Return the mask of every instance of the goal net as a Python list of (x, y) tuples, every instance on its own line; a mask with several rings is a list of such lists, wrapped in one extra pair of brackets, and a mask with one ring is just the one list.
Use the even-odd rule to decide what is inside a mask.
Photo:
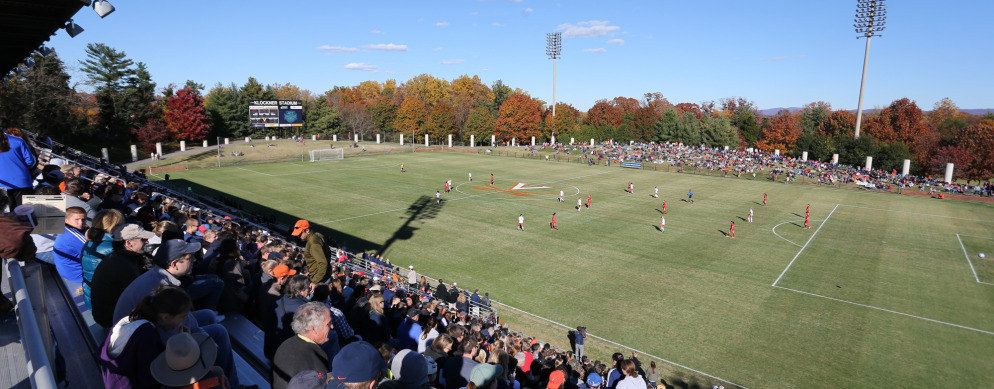
[(311, 162), (342, 159), (344, 158), (344, 149), (339, 148), (337, 149), (327, 149), (311, 150), (310, 152)]

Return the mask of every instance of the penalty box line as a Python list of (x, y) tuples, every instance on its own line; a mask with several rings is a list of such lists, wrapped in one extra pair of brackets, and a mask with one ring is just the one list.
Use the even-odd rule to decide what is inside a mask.
[(773, 287), (798, 293), (826, 299), (844, 303), (872, 309), (904, 316), (931, 322), (950, 326), (990, 335), (994, 335), (994, 332), (975, 328), (957, 324), (919, 316), (897, 311), (864, 304), (854, 302), (826, 296), (775, 285)]
[(956, 234), (957, 239), (961, 247), (975, 278), (976, 282), (987, 285), (994, 285), (994, 283), (984, 282), (979, 280), (979, 277), (962, 241), (960, 234)]
[(830, 213), (822, 222), (813, 234), (809, 238), (807, 241), (801, 248), (787, 266), (778, 277), (771, 286), (776, 287), (778, 283), (796, 260), (806, 248), (820, 230), (827, 222), (841, 204), (837, 204)]
[[(711, 375), (669, 360), (648, 353), (589, 333), (586, 333), (589, 337), (600, 340), (613, 345), (630, 350), (643, 355), (663, 361), (670, 364), (716, 380), (724, 382), (740, 388), (747, 389), (747, 387), (722, 378)], [(555, 321), (520, 309), (500, 302), (493, 301), (494, 304), (499, 305), (524, 314), (566, 329), (572, 330), (576, 327), (571, 327)]]

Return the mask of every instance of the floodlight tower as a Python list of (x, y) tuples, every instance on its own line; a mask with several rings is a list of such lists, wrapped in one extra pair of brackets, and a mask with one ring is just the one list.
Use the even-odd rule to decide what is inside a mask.
[(556, 61), (561, 55), (562, 46), (561, 45), (561, 32), (556, 32), (554, 33), (547, 33), (547, 54), (553, 61), (553, 91), (552, 112), (553, 118), (555, 115), (555, 106), (556, 98), (555, 94), (556, 86)]
[(858, 33), (857, 39), (864, 37), (866, 38), (866, 43), (860, 90), (857, 110), (857, 114), (855, 132), (855, 138), (859, 138), (861, 125), (862, 106), (870, 43), (870, 39), (875, 35), (880, 36), (879, 32), (885, 30), (886, 10), (885, 0), (858, 0), (857, 9), (855, 15), (854, 24), (855, 32)]

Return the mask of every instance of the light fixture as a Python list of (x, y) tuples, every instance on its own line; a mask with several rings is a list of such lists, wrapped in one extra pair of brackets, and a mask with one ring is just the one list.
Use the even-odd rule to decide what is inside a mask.
[(100, 18), (104, 18), (115, 11), (115, 8), (108, 1), (104, 0), (98, 0), (93, 3), (93, 8), (94, 10)]
[(54, 49), (46, 47), (47, 46), (41, 46), (38, 50), (39, 53), (43, 56), (49, 56), (53, 54), (54, 53)]
[(84, 30), (82, 27), (75, 23), (70, 19), (64, 27), (69, 36), (73, 38), (83, 32)]
[(31, 58), (27, 58), (24, 63), (24, 66), (25, 64), (26, 68), (30, 68), (34, 66), (35, 65), (35, 61)]

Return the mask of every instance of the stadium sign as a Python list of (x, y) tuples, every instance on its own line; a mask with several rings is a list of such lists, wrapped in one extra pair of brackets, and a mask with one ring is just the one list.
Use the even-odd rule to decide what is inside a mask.
[(249, 103), (249, 111), (250, 127), (298, 127), (303, 126), (303, 118), (304, 120), (302, 101), (298, 100), (251, 100)]

